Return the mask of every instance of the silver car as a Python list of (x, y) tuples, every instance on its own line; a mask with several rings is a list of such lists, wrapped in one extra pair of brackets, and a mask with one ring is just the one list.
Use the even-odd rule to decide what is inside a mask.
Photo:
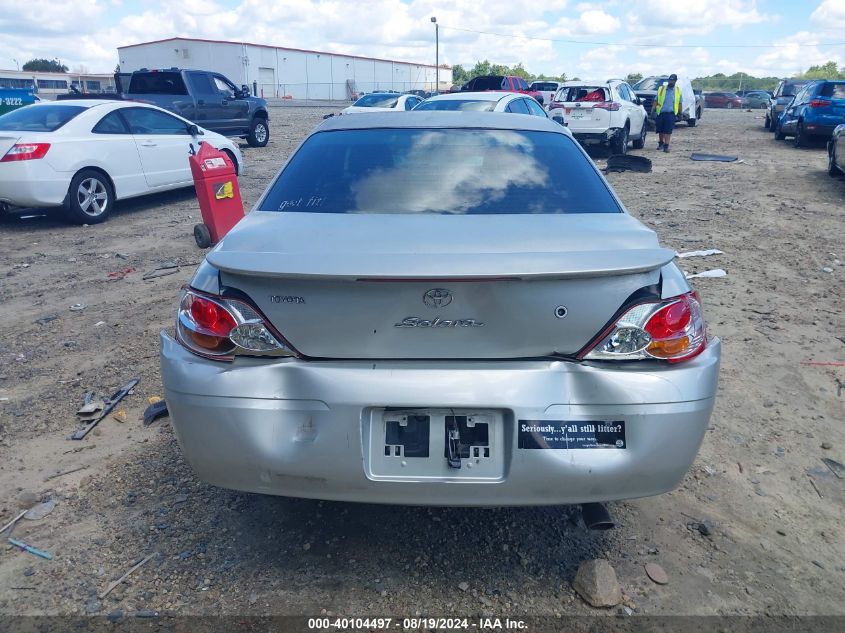
[(396, 504), (487, 506), (572, 504), (655, 495), (675, 488), (695, 458), (714, 405), (721, 343), (707, 334), (700, 300), (674, 262), (675, 251), (658, 246), (657, 235), (631, 216), (567, 129), (545, 118), (482, 112), (412, 112), (329, 118), (306, 137), (248, 215), (206, 257), (180, 299), (175, 334), (161, 333), (161, 369), (172, 424), (186, 459), (203, 480), (222, 487), (285, 496)]

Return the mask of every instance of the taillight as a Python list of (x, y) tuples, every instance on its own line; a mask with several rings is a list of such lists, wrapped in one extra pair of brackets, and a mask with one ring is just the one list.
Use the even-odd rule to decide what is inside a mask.
[(832, 101), (824, 99), (814, 99), (809, 102), (809, 108), (817, 108), (828, 107), (832, 105)]
[(46, 154), (50, 147), (50, 143), (24, 143), (13, 145), (1, 159), (0, 157), (0, 162), (7, 162), (31, 160), (43, 158)]
[(597, 109), (601, 109), (611, 111), (616, 111), (620, 110), (621, 105), (617, 102), (607, 101), (605, 102), (598, 102), (593, 105), (593, 108)]
[(235, 355), (267, 356), (291, 356), (297, 353), (280, 335), (278, 335), (255, 308), (240, 300), (202, 294), (191, 289), (184, 289), (180, 303), (176, 325), (177, 340), (188, 349), (202, 356), (218, 360), (232, 360)]
[(690, 292), (664, 301), (639, 304), (625, 312), (595, 343), (587, 346), (577, 357), (586, 360), (635, 360), (658, 359), (674, 363), (695, 357), (706, 348), (706, 328), (699, 297), (696, 292)]

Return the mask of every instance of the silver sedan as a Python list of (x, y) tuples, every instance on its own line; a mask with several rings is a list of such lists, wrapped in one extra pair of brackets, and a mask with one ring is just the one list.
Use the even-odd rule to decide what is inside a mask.
[(413, 112), (332, 118), (310, 132), (249, 213), (206, 257), (180, 299), (174, 335), (161, 333), (161, 368), (172, 422), (185, 457), (203, 480), (223, 487), (286, 496), (396, 504), (491, 506), (587, 503), (652, 495), (674, 489), (694, 460), (714, 407), (721, 343), (707, 334), (700, 300), (674, 262), (675, 251), (660, 247), (656, 235), (630, 215), (567, 129), (545, 118), (482, 112)]

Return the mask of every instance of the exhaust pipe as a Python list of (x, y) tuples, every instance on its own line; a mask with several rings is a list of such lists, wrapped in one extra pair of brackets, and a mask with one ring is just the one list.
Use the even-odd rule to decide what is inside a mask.
[(612, 529), (616, 526), (607, 509), (602, 503), (586, 503), (581, 505), (581, 510), (582, 518), (587, 529), (598, 531), (604, 531)]

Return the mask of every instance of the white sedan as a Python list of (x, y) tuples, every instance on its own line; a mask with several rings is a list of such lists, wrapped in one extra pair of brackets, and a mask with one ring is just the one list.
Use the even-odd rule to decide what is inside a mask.
[(414, 94), (403, 94), (387, 92), (383, 93), (375, 92), (362, 96), (350, 106), (344, 109), (341, 114), (411, 110), (423, 100)]
[(0, 205), (26, 207), (64, 207), (73, 222), (92, 224), (106, 220), (117, 200), (193, 185), (188, 158), (201, 141), (227, 153), (240, 173), (243, 169), (243, 159), (237, 146), (225, 137), (197, 126), (189, 121), (157, 107), (140, 103), (108, 100), (68, 100), (59, 102), (44, 102), (15, 110), (0, 117)]
[(547, 118), (547, 114), (540, 104), (532, 97), (521, 93), (492, 91), (484, 91), (482, 92), (461, 92), (436, 95), (426, 100), (415, 108), (415, 111), (477, 111), (504, 112), (531, 115)]

